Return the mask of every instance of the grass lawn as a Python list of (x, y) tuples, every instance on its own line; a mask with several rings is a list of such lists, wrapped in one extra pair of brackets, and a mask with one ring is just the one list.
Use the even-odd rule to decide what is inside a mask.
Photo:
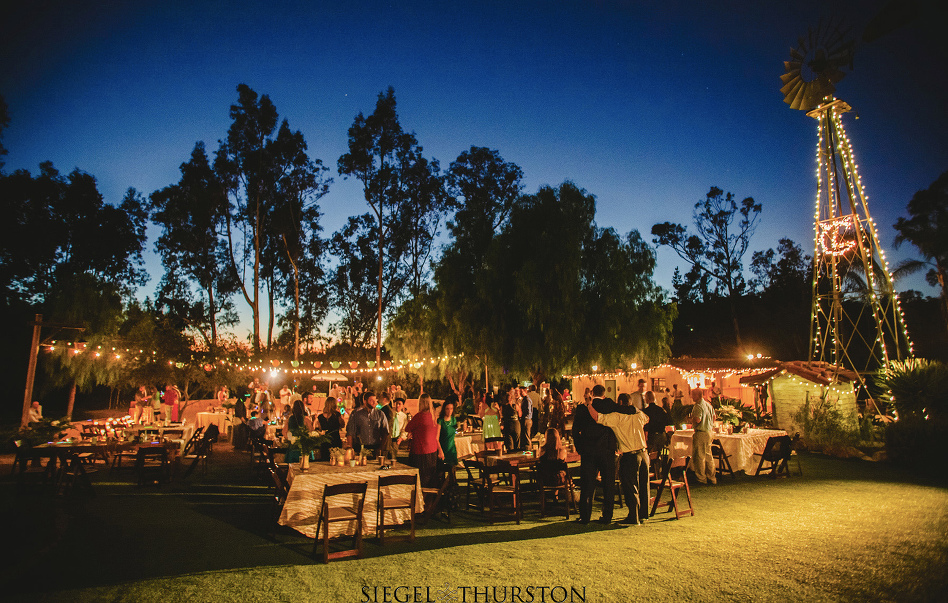
[(185, 484), (139, 489), (127, 482), (131, 478), (96, 474), (96, 497), (76, 495), (60, 499), (18, 494), (6, 460), (0, 484), (6, 556), (0, 575), (3, 601), (385, 601), (384, 587), (410, 586), (388, 593), (388, 601), (495, 601), (590, 601), (855, 601), (948, 601), (948, 489), (944, 480), (902, 474), (891, 466), (802, 455), (804, 476), (776, 480), (748, 477), (722, 478), (717, 485), (692, 489), (697, 516), (665, 521), (661, 512), (645, 527), (583, 526), (557, 518), (539, 519), (538, 505), (529, 501), (520, 527), (509, 521), (491, 526), (476, 512), (455, 512), (452, 524), (435, 522), (419, 529), (416, 543), (401, 542), (382, 547), (372, 539), (366, 540), (366, 558), (321, 565), (311, 557), (313, 541), (274, 523), (272, 502), (263, 480), (251, 473), (246, 455), (230, 453), (228, 444), (219, 444), (209, 474)]

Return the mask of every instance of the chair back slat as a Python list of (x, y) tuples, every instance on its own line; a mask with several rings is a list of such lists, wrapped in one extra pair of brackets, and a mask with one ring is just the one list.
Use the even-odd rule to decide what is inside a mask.
[(334, 496), (344, 494), (360, 494), (364, 495), (366, 493), (368, 482), (365, 481), (361, 482), (351, 482), (339, 484), (327, 484), (324, 486), (323, 499)]
[(379, 488), (381, 488), (393, 485), (417, 485), (417, 479), (415, 475), (390, 475), (379, 477), (378, 484)]

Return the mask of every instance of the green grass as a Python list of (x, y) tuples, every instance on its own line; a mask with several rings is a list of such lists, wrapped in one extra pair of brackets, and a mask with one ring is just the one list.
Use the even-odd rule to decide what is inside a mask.
[(804, 476), (786, 479), (722, 478), (718, 486), (693, 489), (696, 516), (664, 521), (662, 513), (642, 528), (583, 526), (557, 518), (539, 519), (537, 505), (529, 503), (521, 526), (508, 521), (491, 526), (475, 512), (456, 512), (451, 524), (435, 522), (419, 530), (416, 543), (398, 542), (382, 548), (372, 539), (366, 541), (366, 559), (314, 564), (311, 540), (272, 523), (272, 507), (262, 481), (250, 473), (245, 457), (219, 454), (208, 476), (161, 489), (138, 489), (110, 476), (99, 477), (96, 498), (54, 499), (17, 495), (7, 467), (0, 485), (6, 548), (18, 558), (2, 565), (0, 583), (7, 601), (364, 601), (361, 587), (428, 586), (434, 601), (445, 586), (585, 586), (586, 601), (852, 601), (856, 600), (931, 601), (948, 600), (948, 490), (943, 483), (904, 475), (889, 466), (803, 455)]

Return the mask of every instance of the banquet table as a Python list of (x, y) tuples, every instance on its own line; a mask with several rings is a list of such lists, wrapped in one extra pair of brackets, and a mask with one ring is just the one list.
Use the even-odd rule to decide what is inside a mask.
[[(322, 502), (323, 488), (327, 485), (355, 482), (368, 482), (363, 512), (363, 535), (375, 534), (377, 522), (378, 480), (380, 476), (401, 475), (414, 475), (416, 479), (416, 513), (423, 512), (424, 506), (418, 469), (399, 463), (389, 469), (381, 469), (378, 465), (358, 466), (332, 466), (322, 462), (310, 463), (309, 469), (303, 473), (297, 463), (291, 464), (288, 478), (290, 489), (279, 519), (279, 524), (291, 527), (309, 538), (317, 538), (317, 522)], [(344, 523), (330, 523), (329, 537), (354, 534), (356, 522)], [(404, 509), (386, 511), (385, 524), (393, 524), (410, 520), (410, 512)], [(410, 497), (411, 488), (405, 484), (387, 487), (393, 497)], [(347, 494), (333, 498), (333, 505), (338, 505), (345, 501)], [(358, 497), (352, 495), (353, 501)]]
[[(536, 464), (539, 459), (531, 452), (526, 453), (522, 452), (515, 452), (502, 455), (489, 455), (484, 457), (486, 466), (493, 466), (499, 463), (504, 462), (521, 467)], [(567, 454), (566, 463), (580, 462), (580, 458), (579, 454), (570, 450)]]
[(228, 426), (231, 424), (231, 416), (225, 413), (205, 412), (200, 412), (196, 414), (196, 427), (206, 427), (212, 424), (216, 424), (222, 437), (226, 435)]
[[(730, 434), (712, 434), (712, 439), (719, 439), (723, 449), (729, 456), (730, 465), (734, 471), (744, 471), (748, 473), (755, 472), (758, 462), (753, 456), (763, 452), (770, 437), (787, 435), (787, 431), (779, 430), (757, 429), (749, 429), (747, 434), (740, 433)], [(672, 458), (693, 457), (693, 430), (680, 430), (673, 433), (670, 448)]]
[(157, 425), (141, 425), (128, 427), (125, 431), (136, 431), (144, 436), (151, 435), (157, 435), (158, 439), (168, 438), (169, 442), (177, 445), (179, 453), (183, 454), (187, 442), (191, 437), (195, 430), (195, 425), (179, 424), (173, 424), (166, 426), (159, 424)]
[[(92, 453), (96, 455), (110, 455), (116, 452), (137, 448), (166, 447), (169, 451), (169, 457), (173, 460), (178, 446), (172, 443), (152, 442), (137, 443), (129, 442), (117, 442), (103, 443), (64, 441), (37, 445), (29, 450), (33, 454), (48, 458), (48, 468), (52, 473), (64, 470), (71, 459), (76, 459), (75, 455), (86, 453)], [(92, 487), (82, 462), (74, 462), (73, 466), (78, 473), (78, 477), (91, 491)]]
[(484, 449), (483, 431), (474, 431), (457, 434), (455, 437), (455, 443), (458, 459), (462, 459), (472, 457), (478, 452)]

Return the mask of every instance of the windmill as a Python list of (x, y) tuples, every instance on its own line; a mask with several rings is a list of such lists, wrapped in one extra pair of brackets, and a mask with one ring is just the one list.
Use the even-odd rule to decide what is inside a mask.
[(875, 224), (870, 216), (866, 192), (859, 175), (853, 149), (843, 126), (842, 117), (852, 107), (833, 96), (837, 85), (852, 66), (855, 43), (840, 20), (828, 20), (799, 39), (781, 77), (784, 100), (791, 108), (804, 111), (818, 122), (817, 167), (817, 192), (815, 201), (812, 300), (809, 359), (854, 371), (863, 386), (865, 374), (892, 361), (913, 356), (912, 346)]

